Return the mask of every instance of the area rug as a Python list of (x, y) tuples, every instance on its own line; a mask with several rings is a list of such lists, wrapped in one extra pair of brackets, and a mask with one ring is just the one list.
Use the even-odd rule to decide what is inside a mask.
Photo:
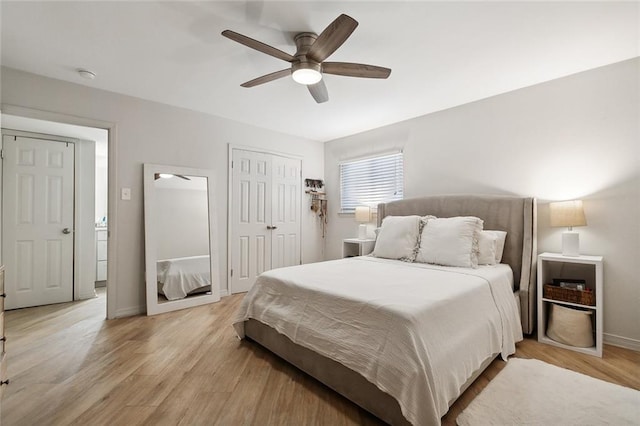
[(517, 425), (640, 425), (640, 391), (613, 384), (533, 359), (511, 358), (504, 369), (500, 372), (457, 418), (458, 426)]

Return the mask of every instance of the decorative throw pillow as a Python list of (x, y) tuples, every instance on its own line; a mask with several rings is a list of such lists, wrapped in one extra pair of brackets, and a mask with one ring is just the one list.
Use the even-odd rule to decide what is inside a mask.
[(428, 220), (422, 232), (418, 254), (416, 260), (417, 262), (473, 268), (478, 266), (478, 234), (482, 229), (483, 221), (477, 217), (465, 216), (463, 217), (439, 218)]
[(409, 261), (415, 260), (415, 253), (418, 242), (420, 220), (420, 216), (387, 216), (383, 220), (377, 237), (373, 254), (376, 257)]

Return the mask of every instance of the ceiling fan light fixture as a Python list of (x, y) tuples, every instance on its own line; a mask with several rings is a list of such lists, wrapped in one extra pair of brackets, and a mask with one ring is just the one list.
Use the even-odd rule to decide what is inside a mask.
[(318, 83), (322, 79), (322, 75), (320, 72), (313, 69), (308, 69), (302, 68), (293, 72), (292, 75), (293, 78), (297, 83), (305, 85), (310, 85)]
[(165, 173), (159, 173), (159, 178), (168, 179), (168, 178), (172, 178), (174, 176), (173, 174)]
[(320, 64), (308, 60), (304, 60), (297, 63), (292, 64), (292, 77), (294, 81), (300, 84), (307, 85), (312, 85), (318, 83), (322, 78), (321, 68)]

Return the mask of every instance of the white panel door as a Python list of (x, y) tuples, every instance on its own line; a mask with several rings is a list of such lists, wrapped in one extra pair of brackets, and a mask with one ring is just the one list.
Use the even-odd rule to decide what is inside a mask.
[(233, 293), (245, 292), (250, 289), (258, 275), (266, 270), (271, 269), (271, 222), (272, 172), (271, 155), (243, 150), (233, 150), (232, 161), (232, 191), (231, 200), (232, 204), (231, 223), (232, 228), (231, 257), (231, 288)]
[(273, 156), (273, 174), (272, 223), (273, 227), (272, 234), (272, 269), (301, 264), (300, 232), (301, 228), (300, 219), (301, 161), (294, 159), (277, 156)]
[(231, 234), (231, 271), (230, 288), (232, 293), (245, 292), (251, 288), (257, 276), (264, 271), (275, 268), (299, 264), (301, 259), (300, 231), (301, 233), (300, 219), (301, 161), (264, 153), (233, 149), (232, 155)]
[(74, 144), (22, 137), (4, 136), (3, 141), (3, 254), (5, 266), (6, 308), (11, 309), (70, 301), (73, 297), (74, 162)]

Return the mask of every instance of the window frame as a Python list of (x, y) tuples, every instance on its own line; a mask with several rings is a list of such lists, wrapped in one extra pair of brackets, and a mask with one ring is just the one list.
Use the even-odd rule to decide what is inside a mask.
[(403, 150), (395, 150), (382, 152), (371, 155), (347, 159), (339, 162), (338, 166), (340, 198), (339, 214), (346, 215), (354, 215), (356, 204), (351, 208), (345, 208), (343, 204), (344, 197), (343, 188), (343, 167), (347, 164), (360, 162), (368, 160), (376, 160), (381, 158), (394, 156), (397, 157), (390, 161), (398, 162), (398, 156), (399, 158), (401, 178), (401, 182), (398, 182), (398, 170), (395, 171), (395, 181), (396, 191), (399, 187), (401, 193), (399, 197), (395, 197), (377, 200), (370, 202), (363, 202), (356, 205), (365, 205), (369, 206), (374, 214), (377, 212), (377, 204), (385, 202), (399, 200), (404, 198), (404, 154)]

